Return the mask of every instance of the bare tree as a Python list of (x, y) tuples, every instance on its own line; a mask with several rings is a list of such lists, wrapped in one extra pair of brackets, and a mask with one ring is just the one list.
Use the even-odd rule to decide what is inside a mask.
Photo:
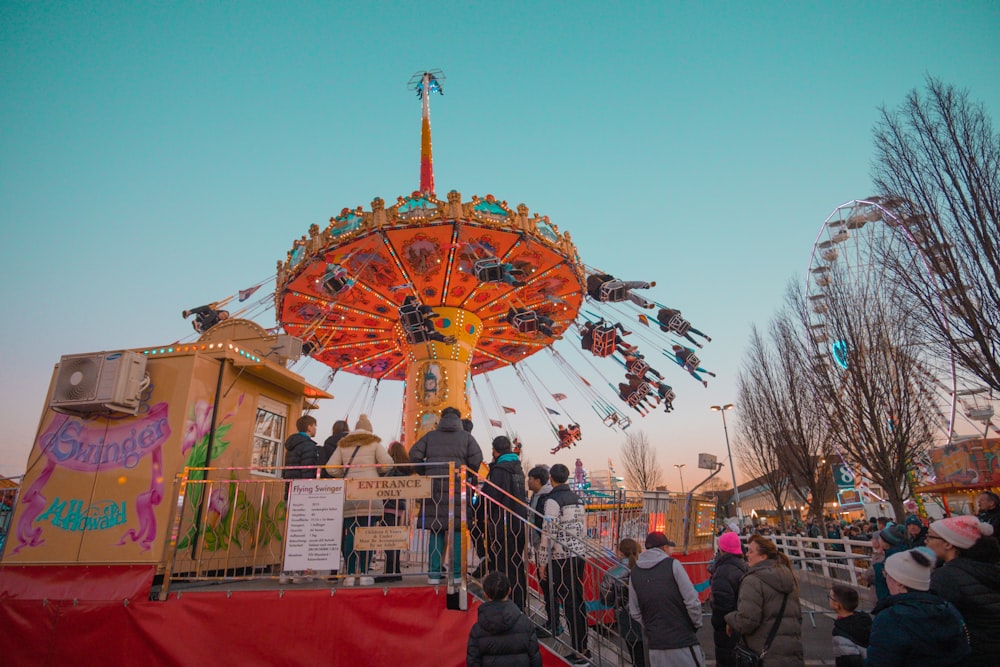
[(640, 431), (627, 434), (625, 442), (622, 446), (621, 457), (625, 478), (631, 490), (653, 490), (663, 485), (663, 473), (658, 463), (656, 453), (644, 432)]
[(737, 380), (738, 418), (736, 433), (736, 446), (737, 454), (744, 471), (763, 482), (774, 503), (779, 515), (779, 522), (784, 523), (784, 511), (790, 479), (787, 471), (783, 469), (773, 437), (776, 427), (773, 413), (766, 397), (762, 397), (761, 392), (767, 389), (760, 384), (772, 367), (771, 355), (755, 326), (751, 336), (751, 349)]
[[(755, 327), (752, 333), (750, 345), (738, 381), (742, 441), (747, 450), (743, 455), (747, 460), (746, 466), (762, 475), (766, 466), (773, 465), (785, 476), (788, 490), (794, 489), (800, 498), (810, 498), (810, 511), (815, 516), (823, 516), (823, 504), (832, 491), (833, 481), (830, 469), (824, 462), (827, 458), (826, 418), (811, 389), (808, 349), (798, 334), (797, 318), (787, 307), (771, 323), (768, 342)], [(790, 299), (794, 299), (794, 287), (789, 287)], [(757, 451), (766, 447), (773, 451)]]
[[(923, 342), (913, 326), (914, 316), (887, 286), (855, 281), (840, 266), (831, 266), (822, 304), (813, 301), (813, 308), (822, 307), (827, 342), (815, 348), (810, 377), (814, 396), (825, 409), (829, 440), (839, 454), (849, 463), (863, 467), (874, 481), (883, 487), (899, 521), (905, 517), (903, 501), (906, 496), (907, 471), (912, 467), (914, 459), (926, 451), (933, 443), (935, 418), (938, 412), (936, 388), (922, 358)], [(808, 331), (809, 321), (804, 298), (791, 296), (797, 310), (803, 314), (803, 331)], [(831, 359), (828, 343), (840, 348), (836, 360)]]
[(881, 204), (892, 209), (914, 244), (883, 257), (898, 284), (921, 306), (921, 334), (935, 345), (939, 354), (949, 357), (952, 353), (959, 366), (995, 392), (1000, 392), (1000, 141), (983, 106), (970, 101), (967, 93), (928, 77), (925, 98), (914, 89), (896, 111), (882, 110), (882, 120), (875, 130), (874, 181), (883, 195)]

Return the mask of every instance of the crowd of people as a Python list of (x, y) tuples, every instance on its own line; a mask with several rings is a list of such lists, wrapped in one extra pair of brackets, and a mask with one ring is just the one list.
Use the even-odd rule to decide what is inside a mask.
[[(861, 609), (859, 590), (841, 582), (828, 589), (829, 607), (835, 615), (831, 650), (838, 667), (917, 665), (1000, 665), (1000, 532), (1000, 498), (988, 491), (978, 497), (979, 516), (957, 516), (926, 523), (913, 514), (898, 525), (884, 518), (853, 522), (812, 520), (772, 531), (762, 526), (747, 536), (730, 529), (718, 536), (718, 551), (710, 567), (712, 640), (717, 665), (803, 665), (801, 587), (788, 556), (764, 533), (794, 534), (814, 538), (871, 540), (871, 567), (860, 580), (874, 589), (876, 602), (870, 613)], [(541, 665), (539, 640), (569, 632), (569, 664), (591, 664), (585, 578), (588, 565), (584, 503), (571, 485), (567, 465), (535, 466), (526, 472), (510, 438), (494, 437), (488, 475), (469, 514), (481, 566), (477, 572), (485, 599), (468, 639), (467, 665)], [(428, 584), (461, 575), (462, 535), (448, 514), (461, 512), (461, 493), (449, 505), (449, 464), (478, 470), (485, 456), (457, 408), (442, 409), (437, 427), (420, 438), (408, 452), (398, 441), (385, 448), (364, 414), (352, 429), (339, 420), (322, 446), (316, 443), (316, 419), (304, 415), (285, 444), (285, 478), (314, 478), (317, 472), (334, 477), (425, 474), (433, 477), (432, 496), (418, 514), (418, 527), (428, 530)], [(620, 648), (635, 667), (702, 667), (706, 660), (697, 635), (702, 623), (702, 603), (683, 565), (671, 555), (672, 542), (662, 532), (650, 532), (643, 543), (625, 538), (617, 545), (618, 562), (606, 572), (600, 584), (600, 600), (611, 610)], [(369, 552), (354, 549), (356, 530), (377, 522), (392, 526), (408, 520), (404, 499), (374, 505), (368, 501), (345, 501), (343, 542), (345, 585), (372, 585)], [(544, 604), (544, 618), (537, 625), (528, 619), (528, 575), (534, 571)], [(400, 578), (399, 553), (386, 553), (385, 577)]]
[[(995, 535), (1000, 519), (1000, 499), (988, 490), (977, 497), (979, 514), (943, 518), (927, 524), (916, 515), (908, 515), (901, 525), (880, 517), (854, 523), (811, 520), (801, 525), (752, 531), (745, 548), (747, 569), (743, 562), (743, 547), (737, 532), (725, 532), (718, 538), (719, 550), (712, 567), (712, 617), (717, 665), (739, 665), (739, 651), (767, 654), (767, 664), (802, 664), (801, 643), (796, 649), (794, 637), (782, 638), (782, 634), (800, 634), (797, 586), (787, 557), (762, 532), (818, 538), (870, 540), (872, 547), (871, 566), (859, 579), (874, 590), (876, 602), (870, 613), (859, 609), (861, 597), (857, 589), (845, 584), (833, 584), (828, 591), (829, 605), (835, 615), (832, 647), (837, 667), (940, 666), (958, 665), (980, 667), (1000, 665), (1000, 544)], [(777, 611), (779, 597), (788, 594), (781, 609)]]

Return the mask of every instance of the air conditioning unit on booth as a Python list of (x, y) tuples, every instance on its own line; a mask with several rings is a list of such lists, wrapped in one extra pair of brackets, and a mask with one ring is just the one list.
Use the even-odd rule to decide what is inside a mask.
[(111, 411), (136, 414), (140, 403), (140, 395), (147, 384), (145, 380), (146, 357), (139, 353), (128, 351), (115, 351), (61, 356), (50, 404), (51, 408), (62, 411), (84, 413)]

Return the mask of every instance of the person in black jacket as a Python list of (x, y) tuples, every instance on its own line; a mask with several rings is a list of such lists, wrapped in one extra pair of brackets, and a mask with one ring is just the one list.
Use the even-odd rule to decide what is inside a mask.
[(525, 563), (526, 511), (527, 501), (525, 476), (518, 456), (513, 453), (510, 438), (497, 435), (492, 444), (494, 460), (482, 490), (483, 511), (485, 518), (485, 541), (487, 549), (487, 569), (504, 573), (512, 587), (511, 598), (521, 611), (525, 609), (527, 590)]
[(510, 591), (510, 583), (502, 573), (492, 572), (483, 579), (484, 592), (489, 601), (480, 606), (478, 612), (478, 622), (471, 628), (468, 640), (466, 663), (467, 667), (541, 667), (543, 663), (534, 626), (528, 618), (514, 603), (507, 599)]
[(972, 652), (967, 664), (973, 667), (996, 665), (1000, 659), (1000, 563), (1000, 545), (992, 534), (992, 526), (971, 516), (958, 516), (937, 521), (931, 524), (927, 537), (927, 544), (944, 564), (932, 573), (930, 591), (952, 603), (962, 615), (966, 623)]
[[(333, 425), (331, 435), (325, 440), (319, 453), (318, 465), (325, 466), (338, 446), (339, 441), (351, 430), (346, 420), (337, 420)], [(332, 476), (323, 468), (320, 475), (324, 478), (329, 478)]]
[[(409, 453), (410, 462), (418, 465), (413, 470), (420, 474), (433, 477), (432, 498), (423, 504), (420, 515), (419, 527), (431, 531), (428, 540), (428, 583), (433, 585), (441, 583), (444, 568), (443, 559), (449, 523), (449, 482), (448, 478), (449, 464), (453, 462), (456, 470), (464, 464), (470, 471), (478, 470), (483, 461), (482, 451), (472, 434), (464, 430), (461, 415), (457, 408), (449, 406), (443, 409), (436, 429), (427, 433), (415, 443)], [(456, 521), (452, 538), (452, 556), (449, 575), (455, 580), (461, 576), (462, 534)], [(462, 509), (460, 494), (455, 492), (452, 507), (453, 517), (459, 517)]]
[(711, 576), (711, 595), (713, 638), (715, 646), (716, 664), (722, 667), (733, 667), (737, 664), (734, 649), (739, 639), (739, 633), (727, 634), (725, 615), (737, 609), (737, 596), (740, 580), (748, 570), (748, 566), (744, 558), (742, 546), (738, 533), (725, 531), (718, 539), (719, 552), (714, 561)]
[(307, 479), (316, 477), (316, 466), (318, 462), (318, 445), (312, 438), (316, 436), (317, 424), (315, 417), (304, 415), (297, 420), (296, 425), (298, 432), (290, 436), (284, 444), (285, 452), (283, 478), (288, 479)]
[(1000, 537), (1000, 496), (991, 491), (984, 491), (977, 497), (977, 506), (979, 510), (978, 519), (983, 522), (990, 524), (994, 528), (994, 537)]
[(872, 617), (864, 611), (857, 611), (859, 600), (859, 593), (848, 585), (836, 584), (831, 587), (829, 594), (830, 607), (838, 615), (834, 622), (832, 643), (836, 667), (862, 667), (870, 641)]
[(929, 547), (918, 547), (891, 555), (885, 560), (885, 572), (890, 595), (877, 603), (873, 611), (874, 616), (867, 655), (864, 663), (866, 667), (957, 667), (965, 665), (970, 652), (965, 623), (955, 607), (944, 599), (928, 590), (936, 556)]

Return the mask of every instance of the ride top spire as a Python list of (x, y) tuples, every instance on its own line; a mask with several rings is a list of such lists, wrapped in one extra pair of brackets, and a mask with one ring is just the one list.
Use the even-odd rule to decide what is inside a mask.
[(435, 195), (433, 168), (430, 117), (430, 93), (437, 92), (443, 96), (443, 89), (441, 83), (445, 78), (440, 68), (416, 73), (411, 78), (408, 84), (409, 88), (415, 90), (422, 103), (421, 155), (420, 170), (420, 193), (427, 195)]

